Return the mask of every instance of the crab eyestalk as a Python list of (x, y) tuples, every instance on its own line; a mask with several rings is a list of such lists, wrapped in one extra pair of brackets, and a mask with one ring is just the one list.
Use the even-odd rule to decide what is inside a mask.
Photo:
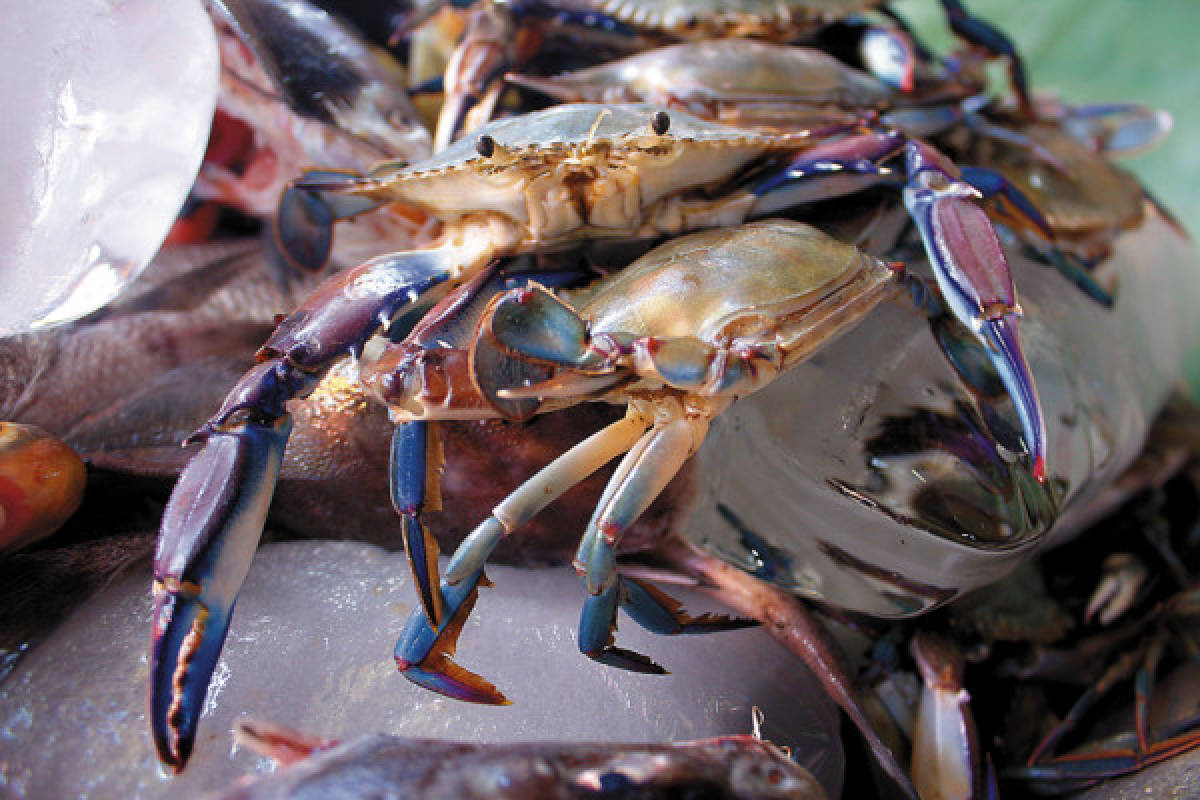
[(975, 202), (980, 193), (958, 178), (953, 166), (930, 146), (911, 140), (905, 149), (909, 182), (904, 191), (904, 202), (920, 233), (937, 283), (950, 312), (981, 341), (1016, 409), (1035, 479), (1044, 484), (1047, 474), (1047, 440), (1044, 416), (1032, 373), (1020, 345), (1017, 322), (1021, 314), (1007, 260), (993, 227), (985, 213)]

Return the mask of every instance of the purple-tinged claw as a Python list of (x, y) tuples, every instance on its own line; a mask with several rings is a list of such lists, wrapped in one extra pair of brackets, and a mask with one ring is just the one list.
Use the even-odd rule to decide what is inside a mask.
[(1046, 476), (1046, 435), (1044, 417), (1033, 377), (1018, 341), (1017, 322), (1020, 312), (1007, 259), (994, 230), (984, 211), (974, 201), (980, 194), (962, 180), (947, 159), (927, 145), (910, 140), (906, 152), (909, 183), (904, 192), (905, 204), (920, 233), (936, 280), (951, 314), (987, 346), (990, 358), (1017, 410), (1035, 478), (1044, 483)]
[(453, 657), (462, 628), (478, 597), (478, 586), (491, 586), (481, 568), (464, 580), (452, 586), (443, 581), (440, 586), (443, 610), (442, 623), (436, 630), (430, 626), (423, 610), (418, 608), (411, 613), (395, 647), (394, 656), (398, 669), (406, 678), (422, 687), (451, 698), (467, 702), (495, 705), (508, 705), (509, 701), (493, 684), (455, 663)]
[(227, 424), (239, 414), (258, 421), (280, 419), (286, 415), (286, 403), (291, 398), (309, 391), (317, 384), (317, 377), (312, 374), (296, 369), (284, 360), (273, 359), (256, 365), (246, 372), (225, 398), (216, 414), (186, 440), (185, 444), (203, 441), (220, 432), (235, 429)]
[(906, 139), (905, 133), (890, 129), (852, 135), (804, 149), (780, 171), (769, 174), (748, 188), (757, 198), (752, 214), (756, 217), (768, 215), (796, 205), (823, 200), (835, 196), (841, 196), (871, 187), (898, 182), (900, 177), (884, 164), (903, 149)]
[(1044, 483), (1046, 479), (1047, 438), (1043, 413), (1032, 374), (1020, 347), (1015, 316), (1007, 315), (983, 322), (982, 332), (989, 345), (989, 356), (1014, 404), (1021, 424), (1027, 450), (1031, 459), (1034, 478), (1040, 483)]
[(260, 538), (291, 424), (290, 417), (284, 416), (269, 425), (246, 421), (206, 434), (204, 447), (182, 473), (165, 510), (154, 566), (154, 606), (151, 642), (149, 704), (152, 733), (161, 761), (177, 773), (183, 769), (190, 755), (207, 688), (229, 626), (230, 615)]

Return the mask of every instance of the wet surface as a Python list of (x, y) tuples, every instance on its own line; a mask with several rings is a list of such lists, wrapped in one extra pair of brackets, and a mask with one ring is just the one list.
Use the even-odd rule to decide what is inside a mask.
[[(578, 653), (574, 637), (584, 590), (570, 569), (534, 570), (488, 568), (497, 588), (484, 591), (463, 635), (456, 660), (493, 680), (514, 703), (506, 708), (470, 706), (416, 688), (397, 674), (391, 655), (394, 641), (414, 601), (404, 555), (356, 543), (292, 542), (265, 546), (255, 559), (211, 687), (192, 760), (183, 776), (167, 780), (159, 770), (145, 719), (150, 577), (140, 570), (94, 598), (27, 657), (0, 690), (0, 795), (23, 798), (85, 796), (92, 798), (193, 796), (222, 788), (242, 774), (270, 769), (265, 760), (232, 749), (230, 730), (236, 718), (248, 713), (327, 738), (346, 738), (374, 732), (475, 741), (671, 741), (750, 732), (753, 706), (764, 711), (763, 736), (796, 752), (835, 797), (842, 782), (838, 714), (806, 669), (759, 629), (686, 637), (654, 637), (621, 616), (617, 642), (651, 656), (673, 672), (667, 676), (635, 675), (595, 664)], [(705, 602), (673, 589), (689, 608), (706, 608)]]

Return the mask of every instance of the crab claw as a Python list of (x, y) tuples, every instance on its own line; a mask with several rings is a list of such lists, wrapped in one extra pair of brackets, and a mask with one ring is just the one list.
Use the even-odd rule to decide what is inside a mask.
[(892, 88), (907, 93), (913, 90), (915, 83), (915, 73), (918, 57), (912, 37), (904, 31), (897, 28), (870, 26), (864, 33), (859, 49), (861, 57), (868, 72)]
[(394, 656), (398, 669), (407, 679), (422, 687), (457, 700), (492, 705), (509, 705), (507, 698), (491, 683), (455, 663), (452, 658), (463, 626), (477, 599), (479, 585), (491, 586), (481, 568), (466, 579), (452, 586), (443, 580), (440, 585), (441, 605), (444, 610), (442, 623), (436, 630), (429, 625), (427, 616), (419, 609), (410, 615), (395, 647)]
[(956, 170), (941, 154), (921, 142), (909, 141), (906, 153), (909, 182), (904, 191), (905, 204), (920, 233), (936, 280), (950, 312), (985, 344), (988, 354), (1016, 408), (1035, 478), (1041, 483), (1046, 479), (1046, 432), (1043, 412), (1030, 368), (1021, 349), (1016, 326), (1020, 313), (1013, 281), (1002, 246), (984, 211), (975, 202), (980, 193), (959, 178)]
[(1079, 106), (1067, 109), (1058, 121), (1065, 131), (1097, 151), (1109, 157), (1137, 155), (1155, 148), (1172, 131), (1173, 119), (1169, 112), (1138, 104), (1122, 103), (1110, 103)]
[(586, 324), (573, 309), (539, 284), (531, 283), (529, 288), (515, 289), (497, 297), (483, 316), (488, 330), (503, 350), (531, 359), (581, 370), (611, 370), (613, 353), (598, 349), (589, 335)]
[(1015, 315), (1008, 314), (997, 318), (985, 320), (981, 327), (982, 335), (989, 345), (989, 356), (1014, 404), (1022, 429), (1027, 450), (1031, 459), (1033, 476), (1040, 484), (1046, 481), (1046, 432), (1043, 414), (1031, 372), (1020, 346)]
[(1103, 562), (1103, 576), (1094, 589), (1088, 600), (1084, 614), (1084, 621), (1089, 623), (1096, 618), (1100, 624), (1107, 626), (1132, 607), (1140, 591), (1150, 576), (1149, 570), (1141, 560), (1126, 552), (1113, 552)]
[(190, 755), (209, 682), (228, 629), (232, 609), (258, 543), (291, 425), (290, 417), (283, 416), (270, 425), (245, 421), (206, 434), (204, 447), (183, 472), (166, 507), (154, 567), (154, 603), (151, 646), (149, 703), (152, 734), (161, 761), (177, 773), (182, 771)]
[(350, 218), (378, 208), (382, 203), (371, 198), (345, 193), (357, 187), (364, 180), (355, 173), (327, 170), (310, 170), (289, 185), (281, 197), (274, 223), (274, 234), (277, 247), (290, 266), (303, 273), (315, 273), (321, 271), (329, 261), (333, 244), (333, 228), (336, 221)]

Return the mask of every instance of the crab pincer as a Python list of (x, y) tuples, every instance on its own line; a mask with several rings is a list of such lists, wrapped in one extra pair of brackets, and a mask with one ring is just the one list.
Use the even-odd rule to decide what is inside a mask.
[(203, 438), (204, 446), (181, 475), (165, 511), (154, 563), (154, 594), (149, 699), (152, 734), (160, 759), (178, 773), (189, 758), (209, 681), (228, 630), (230, 616), (258, 542), (291, 427), (290, 417), (282, 410), (285, 397), (298, 391), (306, 377), (280, 363), (267, 363), (252, 369), (231, 393), (222, 411), (192, 438)]
[[(360, 357), (367, 341), (422, 295), (431, 293), (451, 277), (454, 261), (438, 250), (399, 253), (381, 257), (327, 280), (301, 308), (283, 320), (258, 354), (262, 362), (247, 372), (228, 394), (220, 410), (189, 440), (204, 443), (180, 476), (165, 510), (154, 567), (155, 606), (153, 615), (149, 699), (152, 734), (162, 761), (177, 772), (182, 770), (190, 754), (207, 687), (226, 635), (232, 611), (263, 529), (291, 425), (286, 402), (311, 394), (332, 366), (346, 357)], [(413, 507), (408, 515), (409, 529), (426, 539)], [(402, 461), (392, 465), (401, 482), (410, 472)], [(427, 612), (437, 621), (436, 605)]]
[(910, 182), (904, 191), (905, 204), (919, 229), (939, 288), (950, 311), (985, 345), (989, 357), (1012, 400), (1019, 417), (1034, 477), (1040, 482), (1045, 482), (1047, 445), (1045, 421), (1034, 379), (1019, 342), (1017, 321), (1021, 314), (1006, 256), (986, 213), (975, 203), (980, 193), (957, 177), (956, 169), (940, 154), (924, 143), (909, 141), (905, 154)]

